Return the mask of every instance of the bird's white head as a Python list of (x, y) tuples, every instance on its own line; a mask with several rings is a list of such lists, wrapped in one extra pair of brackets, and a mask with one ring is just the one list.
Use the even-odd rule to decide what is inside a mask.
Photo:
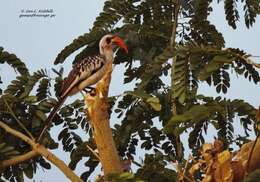
[(121, 48), (123, 48), (127, 54), (128, 52), (128, 50), (126, 45), (123, 40), (119, 37), (115, 35), (108, 34), (104, 36), (103, 36), (100, 41), (99, 44), (100, 54), (102, 55), (106, 55), (104, 56), (108, 55), (113, 54), (113, 45), (115, 44)]

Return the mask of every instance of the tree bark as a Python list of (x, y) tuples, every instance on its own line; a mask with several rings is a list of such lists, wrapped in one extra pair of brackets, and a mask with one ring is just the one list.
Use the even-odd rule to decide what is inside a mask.
[(87, 94), (85, 98), (85, 103), (87, 106), (87, 110), (90, 121), (93, 128), (93, 133), (94, 139), (96, 143), (99, 155), (104, 172), (105, 175), (113, 173), (122, 173), (122, 168), (118, 154), (112, 134), (112, 131), (109, 125), (108, 103), (107, 99), (108, 95), (109, 85), (111, 80), (112, 66), (112, 62), (108, 67), (106, 73), (102, 79), (98, 83), (95, 90), (95, 95)]
[[(22, 133), (11, 128), (9, 126), (2, 122), (0, 122), (0, 127), (4, 129), (7, 132), (21, 139), (30, 145), (31, 145), (32, 149), (40, 155), (41, 155), (51, 162), (52, 163), (64, 173), (71, 181), (76, 182), (82, 182), (82, 181), (67, 165), (61, 160), (56, 156), (49, 151), (43, 146), (37, 143), (36, 143), (31, 139)], [(32, 153), (31, 155), (33, 155)]]

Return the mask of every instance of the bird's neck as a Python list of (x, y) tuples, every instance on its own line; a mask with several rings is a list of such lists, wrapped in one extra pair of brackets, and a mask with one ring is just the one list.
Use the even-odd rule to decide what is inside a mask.
[(102, 57), (103, 55), (107, 61), (113, 61), (113, 57), (114, 55), (113, 50), (104, 49), (101, 53)]

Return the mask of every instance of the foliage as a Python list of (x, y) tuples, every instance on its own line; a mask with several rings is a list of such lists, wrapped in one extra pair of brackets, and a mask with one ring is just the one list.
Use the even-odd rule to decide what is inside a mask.
[[(15, 129), (27, 135), (29, 134), (35, 137), (39, 135), (39, 131), (46, 119), (46, 115), (56, 103), (55, 99), (51, 97), (51, 80), (48, 76), (46, 70), (40, 70), (30, 74), (22, 61), (14, 55), (7, 52), (3, 52), (5, 56), (2, 63), (6, 62), (15, 69), (17, 69), (19, 74), (6, 88), (0, 96), (0, 115), (1, 121), (11, 126)], [(81, 141), (80, 137), (72, 131), (76, 129), (78, 125), (76, 123), (81, 124), (81, 127), (85, 130), (88, 126), (83, 115), (83, 105), (81, 101), (77, 100), (61, 109), (60, 114), (55, 119), (55, 124), (57, 125), (63, 123), (67, 132), (64, 138), (62, 135), (58, 139), (62, 139), (62, 143), (66, 151), (71, 151), (74, 145), (79, 145)], [(24, 175), (31, 179), (39, 166), (46, 169), (50, 169), (51, 165), (39, 156), (18, 165), (9, 167), (5, 169), (1, 169), (1, 179), (4, 178), (10, 181), (24, 181)], [(0, 133), (0, 161), (9, 159), (29, 152), (31, 149), (29, 145), (11, 135), (6, 133), (1, 128)], [(58, 143), (47, 133), (43, 141), (43, 145), (50, 149), (57, 149)], [(70, 118), (74, 113), (65, 114), (68, 108), (73, 109), (75, 112), (76, 119), (74, 121)], [(55, 79), (59, 80), (61, 75)]]
[[(188, 132), (189, 145), (194, 155), (198, 155), (200, 147), (203, 145), (209, 126), (213, 126), (216, 130), (219, 138), (223, 140), (225, 149), (232, 148), (234, 143), (239, 143), (241, 138), (247, 138), (251, 128), (255, 126), (255, 119), (256, 109), (245, 101), (238, 99), (231, 100), (221, 96), (212, 97), (198, 94), (198, 89), (203, 82), (216, 89), (217, 93), (226, 94), (231, 84), (231, 77), (234, 73), (245, 77), (250, 83), (259, 84), (259, 73), (251, 63), (249, 54), (238, 48), (225, 48), (225, 40), (213, 23), (208, 20), (208, 16), (214, 9), (211, 0), (189, 0), (177, 1), (165, 0), (161, 1), (147, 0), (106, 0), (103, 10), (97, 18), (89, 32), (76, 38), (59, 53), (55, 60), (55, 64), (62, 63), (73, 53), (80, 48), (85, 47), (75, 58), (74, 63), (87, 55), (98, 53), (98, 39), (108, 32), (117, 34), (125, 39), (129, 49), (128, 56), (119, 50), (113, 64), (125, 64), (124, 84), (135, 83), (135, 88), (131, 91), (125, 91), (122, 96), (110, 97), (110, 106), (111, 121), (118, 121), (113, 126), (113, 132), (116, 145), (122, 160), (131, 160), (132, 164), (137, 164), (140, 151), (147, 153), (143, 158), (143, 162), (135, 167), (133, 171), (135, 176), (124, 174), (114, 179), (135, 179), (142, 180), (173, 181), (176, 177), (176, 172), (170, 164), (178, 159), (176, 156), (178, 139), (174, 136)], [(63, 78), (63, 70), (52, 70), (57, 74), (55, 78), (49, 78), (45, 70), (40, 70), (31, 74), (23, 62), (14, 55), (6, 52), (1, 47), (0, 52), (0, 63), (6, 63), (18, 71), (17, 76), (6, 88), (0, 98), (0, 117), (3, 122), (26, 134), (24, 130), (17, 124), (17, 117), (32, 135), (36, 136), (47, 115), (56, 102), (51, 93), (58, 95)], [(83, 103), (80, 99), (70, 103), (66, 103), (55, 117), (53, 123), (61, 127), (58, 139), (61, 143), (65, 152), (70, 152), (70, 161), (69, 166), (74, 170), (81, 161), (85, 160), (86, 171), (80, 176), (86, 181), (96, 168), (99, 163), (91, 151), (87, 149), (86, 144), (93, 149), (97, 148), (91, 138), (92, 132), (84, 112)], [(239, 6), (243, 5), (245, 24), (248, 28), (253, 25), (259, 12), (259, 2), (255, 0), (236, 1), (232, 0), (224, 0), (224, 8), (227, 22), (234, 30), (240, 17)], [(23, 173), (31, 179), (36, 171), (38, 164), (47, 169), (51, 166), (40, 156), (28, 161), (1, 171), (1, 177), (13, 181), (23, 181)], [(0, 131), (0, 159), (5, 159), (30, 151), (29, 146), (13, 137)], [(234, 132), (234, 127), (237, 117), (247, 135), (235, 139)], [(43, 144), (50, 149), (57, 149), (57, 144), (48, 133), (44, 139)], [(181, 20), (177, 23), (176, 39), (176, 46), (172, 47), (172, 30), (175, 16)], [(176, 103), (177, 114), (172, 113), (172, 100)], [(168, 81), (170, 67), (173, 71), (170, 85)], [(78, 135), (82, 129), (89, 138)], [(175, 15), (177, 3), (180, 3), (180, 11)], [(6, 104), (7, 102), (15, 116), (11, 113)], [(179, 164), (184, 165), (186, 160), (180, 160)]]

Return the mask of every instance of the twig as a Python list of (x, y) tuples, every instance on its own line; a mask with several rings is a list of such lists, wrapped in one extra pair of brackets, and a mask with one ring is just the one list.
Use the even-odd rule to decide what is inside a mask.
[(184, 173), (185, 173), (188, 166), (188, 163), (191, 158), (191, 156), (190, 154), (187, 161), (186, 161), (184, 169)]
[[(176, 2), (174, 5), (174, 20), (172, 30), (172, 35), (170, 41), (170, 46), (171, 50), (173, 53), (172, 65), (171, 72), (171, 109), (173, 116), (177, 115), (177, 109), (174, 96), (174, 79), (175, 65), (177, 60), (177, 56), (174, 50), (176, 46), (176, 38), (178, 23), (178, 18), (180, 7), (180, 0), (176, 0)], [(183, 151), (182, 152), (182, 147), (180, 143), (180, 136), (175, 132), (173, 133), (174, 137), (176, 140), (176, 152), (178, 159), (180, 159), (182, 155)]]
[(183, 177), (189, 181), (191, 182), (195, 182), (187, 176), (185, 175), (188, 165), (189, 160), (192, 159), (192, 155), (189, 155), (187, 162), (186, 160), (185, 166), (183, 172)]
[(252, 55), (249, 57), (260, 58), (260, 56), (258, 56), (254, 55), (256, 56)]
[(180, 7), (180, 3), (179, 0), (177, 0), (177, 1), (174, 8), (174, 20), (172, 30), (172, 35), (170, 41), (170, 43), (172, 51), (176, 44), (175, 40), (176, 38), (176, 34), (178, 23), (178, 15)]
[(195, 181), (189, 178), (189, 177), (185, 175), (188, 165), (189, 160), (193, 158), (192, 157), (190, 154), (186, 162), (183, 171), (182, 169), (178, 163), (177, 164), (177, 168), (178, 176), (180, 176), (179, 179), (180, 177), (182, 181), (184, 178), (190, 182), (194, 182)]
[(131, 162), (137, 166), (140, 167), (144, 167), (142, 165), (137, 162), (133, 160)]
[(243, 60), (248, 64), (255, 66), (256, 68), (260, 68), (260, 64), (256, 63), (250, 59), (248, 58), (249, 57), (244, 55), (242, 56), (239, 54), (233, 52), (228, 48), (226, 49), (224, 49), (224, 51), (228, 51), (227, 52), (232, 54), (236, 56), (237, 57), (238, 57)]
[(4, 123), (0, 121), (0, 127), (6, 131), (7, 132), (19, 138), (29, 144), (33, 149), (36, 152), (44, 157), (52, 163), (58, 168), (72, 181), (79, 182), (83, 182), (65, 163), (60, 159), (52, 153), (49, 151), (43, 146), (35, 142), (27, 136), (20, 132), (11, 128), (7, 125)]
[(6, 105), (10, 113), (15, 119), (22, 129), (26, 132), (29, 137), (30, 135), (30, 138), (34, 140), (34, 138), (32, 134), (27, 129), (19, 119), (18, 119), (8, 103), (5, 99), (6, 98), (2, 97), (4, 101), (4, 102)]
[(101, 160), (98, 154), (87, 144), (86, 143), (86, 147), (89, 148), (87, 149), (91, 151), (96, 158), (100, 161), (101, 161)]
[(28, 152), (27, 153), (16, 156), (10, 159), (4, 160), (0, 162), (0, 169), (5, 169), (7, 167), (18, 164), (33, 158), (39, 155), (36, 151), (33, 150)]
[(173, 115), (174, 115), (178, 114), (176, 112), (176, 105), (174, 100), (173, 97), (174, 93), (173, 95), (174, 78), (173, 80), (174, 72), (174, 70), (177, 57), (175, 52), (173, 51), (176, 45), (176, 36), (178, 24), (178, 16), (180, 7), (180, 3), (179, 0), (177, 0), (175, 5), (174, 6), (174, 20), (172, 30), (172, 35), (170, 41), (170, 48), (172, 52), (174, 53), (172, 63), (171, 75), (171, 79), (172, 95), (172, 109), (171, 107)]

